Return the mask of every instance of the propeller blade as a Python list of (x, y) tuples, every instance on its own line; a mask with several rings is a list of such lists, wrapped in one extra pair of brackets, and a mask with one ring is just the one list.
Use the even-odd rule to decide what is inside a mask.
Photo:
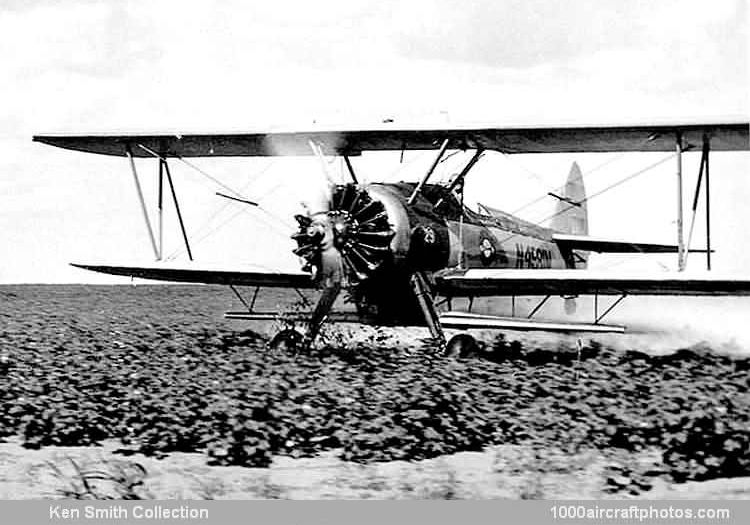
[(330, 211), (332, 205), (331, 201), (334, 191), (334, 184), (333, 179), (328, 171), (325, 156), (319, 144), (310, 140), (309, 145), (313, 152), (318, 158), (320, 162), (320, 170), (317, 177), (311, 174), (310, 180), (313, 184), (308, 197), (302, 201), (303, 206), (307, 208), (308, 216), (312, 216), (318, 213)]
[(309, 216), (311, 217), (317, 214), (329, 211), (331, 207), (330, 196), (330, 192), (327, 192), (325, 187), (320, 187), (309, 194), (309, 196), (302, 201), (302, 205), (306, 209)]
[(341, 285), (339, 284), (334, 286), (326, 287), (320, 297), (309, 323), (307, 335), (307, 344), (311, 345), (319, 333), (333, 306), (341, 290)]
[(317, 277), (318, 283), (324, 289), (316, 306), (309, 323), (307, 336), (308, 346), (312, 343), (317, 336), (323, 324), (327, 318), (342, 288), (344, 277), (344, 265), (343, 258), (339, 250), (333, 247), (329, 247), (321, 252), (320, 273)]
[(319, 273), (316, 277), (319, 287), (326, 288), (336, 285), (341, 286), (344, 279), (344, 274), (343, 261), (341, 253), (337, 248), (331, 246), (321, 251), (320, 256), (320, 264)]

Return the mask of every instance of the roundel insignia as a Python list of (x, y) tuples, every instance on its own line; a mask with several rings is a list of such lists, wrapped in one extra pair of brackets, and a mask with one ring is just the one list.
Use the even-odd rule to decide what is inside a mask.
[(490, 239), (486, 237), (482, 237), (480, 241), (479, 248), (479, 253), (481, 262), (485, 265), (490, 265), (494, 261), (496, 254), (496, 250), (493, 243)]

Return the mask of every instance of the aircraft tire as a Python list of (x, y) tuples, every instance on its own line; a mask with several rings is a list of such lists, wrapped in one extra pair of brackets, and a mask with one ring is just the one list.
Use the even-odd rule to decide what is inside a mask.
[(297, 352), (303, 347), (304, 336), (298, 331), (290, 328), (282, 330), (273, 337), (268, 346), (272, 350), (277, 350), (289, 352)]
[(472, 336), (465, 333), (454, 335), (447, 343), (445, 352), (446, 356), (462, 358), (471, 357), (478, 354), (479, 348), (476, 339)]

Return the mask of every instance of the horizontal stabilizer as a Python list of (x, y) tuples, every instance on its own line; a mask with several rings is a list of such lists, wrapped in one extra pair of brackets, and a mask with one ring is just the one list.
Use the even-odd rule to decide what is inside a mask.
[(453, 311), (440, 314), (440, 320), (443, 326), (448, 328), (469, 329), (475, 328), (504, 329), (524, 331), (578, 332), (606, 332), (623, 333), (625, 329), (623, 326), (585, 323), (555, 322), (540, 321), (513, 317), (504, 317)]
[[(553, 240), (559, 245), (562, 250), (577, 250), (601, 253), (645, 253), (649, 254), (658, 253), (677, 253), (678, 249), (677, 245), (665, 244), (658, 244), (638, 242), (632, 242), (623, 240), (603, 239), (580, 235), (564, 234), (553, 234)], [(705, 250), (690, 249), (690, 252), (694, 252), (705, 253)]]
[(80, 264), (72, 263), (72, 266), (92, 271), (114, 275), (171, 282), (214, 284), (246, 286), (298, 288), (313, 288), (314, 285), (310, 274), (302, 273), (289, 273), (218, 267), (195, 265), (176, 266), (156, 263), (147, 265), (129, 266), (113, 265)]

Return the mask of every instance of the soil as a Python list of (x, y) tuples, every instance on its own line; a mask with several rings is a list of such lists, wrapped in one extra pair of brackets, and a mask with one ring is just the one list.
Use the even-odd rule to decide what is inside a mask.
[[(0, 498), (89, 497), (202, 498), (569, 498), (636, 497), (659, 498), (743, 498), (750, 495), (750, 382), (746, 349), (701, 343), (656, 350), (632, 335), (625, 347), (600, 339), (521, 334), (482, 334), (482, 356), (458, 361), (434, 356), (420, 329), (328, 329), (316, 351), (302, 356), (270, 355), (264, 349), (264, 336), (221, 317), (222, 311), (238, 307), (224, 288), (200, 286), (0, 286), (0, 445)], [(296, 301), (292, 296), (276, 293), (262, 297), (259, 307), (273, 308)]]

